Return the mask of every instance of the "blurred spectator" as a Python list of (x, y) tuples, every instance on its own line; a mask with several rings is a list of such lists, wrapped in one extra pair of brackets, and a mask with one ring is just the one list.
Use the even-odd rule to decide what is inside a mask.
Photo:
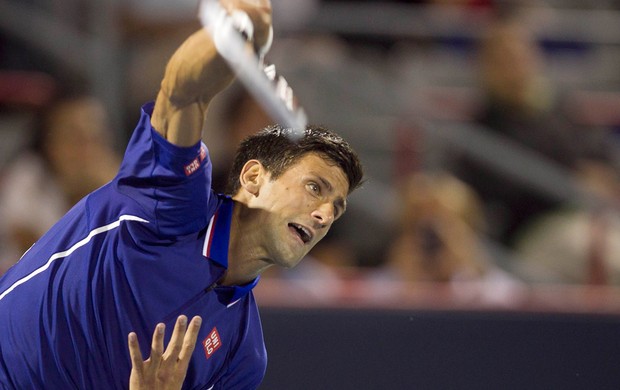
[(105, 109), (99, 101), (87, 96), (60, 99), (50, 104), (39, 113), (36, 122), (32, 146), (18, 155), (10, 164), (4, 176), (0, 188), (0, 233), (2, 253), (0, 259), (0, 274), (4, 273), (21, 255), (71, 207), (88, 193), (112, 179), (118, 168), (120, 158), (112, 148)]
[(565, 210), (546, 215), (538, 220), (520, 239), (516, 244), (516, 249), (525, 264), (531, 264), (543, 270), (536, 281), (545, 282), (575, 284), (606, 285), (620, 285), (620, 217), (619, 213), (607, 212), (601, 213), (584, 210)]
[[(2, 174), (5, 167), (17, 150), (21, 150), (27, 142), (32, 120), (33, 113), (48, 103), (56, 93), (58, 88), (57, 81), (51, 76), (42, 72), (11, 70), (0, 70), (0, 136), (3, 140), (0, 144), (0, 174)], [(2, 51), (1, 44), (0, 42), (0, 51)]]
[(516, 277), (497, 266), (486, 245), (484, 217), (480, 200), (471, 188), (448, 172), (426, 173), (418, 172), (403, 181), (400, 194), (401, 211), (399, 225), (387, 254), (385, 267), (369, 275), (369, 280), (379, 296), (388, 297), (431, 286), (438, 296), (448, 292), (454, 302), (475, 302), (502, 306), (511, 305), (522, 298), (523, 285)]
[[(553, 163), (565, 168), (590, 189), (601, 192), (615, 191), (617, 181), (615, 168), (610, 163), (613, 159), (613, 144), (610, 139), (608, 129), (577, 127), (572, 119), (565, 95), (545, 76), (545, 59), (538, 44), (519, 18), (519, 14), (514, 13), (500, 17), (491, 24), (479, 47), (479, 71), (485, 104), (476, 120), (489, 131), (504, 136), (510, 141), (536, 152)], [(501, 243), (512, 247), (521, 231), (539, 216), (564, 206), (562, 202), (525, 185), (515, 182), (485, 165), (467, 157), (461, 157), (454, 166), (456, 175), (472, 186), (483, 200), (489, 218), (490, 230)]]
[(401, 207), (399, 227), (387, 255), (387, 266), (389, 279), (411, 282), (446, 282), (458, 280), (477, 280), (483, 277), (489, 267), (489, 259), (479, 238), (483, 228), (482, 209), (476, 194), (465, 184), (449, 174), (436, 174), (416, 173), (406, 180), (401, 190)]

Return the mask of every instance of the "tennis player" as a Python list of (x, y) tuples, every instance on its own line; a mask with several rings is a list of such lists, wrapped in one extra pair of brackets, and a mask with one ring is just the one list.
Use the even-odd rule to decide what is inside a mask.
[[(183, 331), (172, 337), (171, 332), (178, 320), (193, 333), (197, 321), (188, 324), (188, 318), (202, 318), (195, 345), (188, 360), (186, 375), (176, 379), (187, 389), (256, 389), (266, 370), (266, 353), (258, 310), (252, 292), (262, 272), (271, 266), (294, 267), (328, 231), (333, 222), (345, 213), (347, 197), (360, 184), (363, 174), (357, 155), (343, 139), (323, 128), (309, 126), (301, 139), (295, 141), (287, 137), (291, 130), (276, 126), (265, 129), (241, 143), (231, 174), (228, 196), (215, 194), (211, 188), (211, 161), (201, 133), (209, 101), (235, 78), (216, 50), (209, 34), (201, 29), (185, 41), (169, 61), (156, 101), (143, 106), (140, 119), (129, 142), (120, 170), (111, 182), (85, 197), (22, 256), (21, 260), (0, 279), (0, 389), (127, 389), (133, 364), (132, 384), (151, 372), (152, 361), (162, 361), (163, 344), (168, 344), (164, 357), (177, 356), (181, 362), (178, 340)], [(221, 0), (226, 9), (246, 11), (254, 25), (254, 45), (265, 43), (271, 24), (271, 6), (268, 0)], [(162, 368), (162, 377), (185, 367)], [(150, 360), (140, 362), (142, 356), (150, 356)]]

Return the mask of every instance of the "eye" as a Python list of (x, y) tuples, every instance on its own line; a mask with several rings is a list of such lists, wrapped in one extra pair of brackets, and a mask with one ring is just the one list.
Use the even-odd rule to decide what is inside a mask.
[(319, 195), (320, 193), (320, 189), (319, 185), (313, 182), (311, 182), (307, 184), (307, 188), (310, 189), (308, 190), (314, 194)]

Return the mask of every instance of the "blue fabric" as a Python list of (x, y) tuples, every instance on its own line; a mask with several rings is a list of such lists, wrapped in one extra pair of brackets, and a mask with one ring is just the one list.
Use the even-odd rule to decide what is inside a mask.
[[(144, 358), (148, 357), (153, 330), (158, 322), (167, 323), (166, 342), (169, 338), (178, 314), (202, 315), (203, 323), (183, 389), (231, 389), (227, 384), (234, 383), (235, 389), (254, 389), (260, 384), (266, 368), (266, 355), (258, 310), (251, 291), (258, 279), (244, 286), (214, 287), (226, 270), (233, 201), (211, 191), (211, 164), (206, 146), (201, 143), (185, 148), (171, 145), (150, 127), (150, 117), (153, 107), (151, 103), (144, 106), (140, 120), (129, 143), (118, 175), (113, 181), (84, 198), (39, 240), (0, 280), (0, 388), (17, 389), (127, 389), (131, 364), (127, 347), (127, 334), (132, 331), (137, 332)], [(214, 351), (210, 344), (216, 335), (219, 343)]]

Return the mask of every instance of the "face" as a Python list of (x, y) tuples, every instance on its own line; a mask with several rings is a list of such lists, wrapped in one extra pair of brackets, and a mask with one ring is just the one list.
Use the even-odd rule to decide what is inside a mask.
[[(498, 29), (486, 44), (483, 60), (483, 76), (488, 86), (495, 95), (510, 103), (517, 104), (523, 104), (524, 100), (528, 98), (527, 94), (532, 82), (536, 80), (541, 71), (540, 66), (540, 54), (535, 42), (530, 39), (528, 32), (520, 26), (508, 25)], [(506, 69), (511, 69), (507, 73)]]
[(58, 174), (64, 178), (76, 182), (84, 181), (90, 173), (89, 168), (97, 169), (101, 167), (102, 150), (107, 146), (105, 137), (107, 120), (104, 107), (97, 101), (90, 99), (84, 98), (78, 100), (65, 102), (58, 106), (51, 115), (48, 123), (49, 133), (45, 147), (53, 165)]
[(304, 156), (274, 181), (266, 172), (257, 192), (247, 206), (259, 210), (260, 241), (264, 251), (264, 255), (268, 262), (288, 268), (295, 266), (310, 250), (318, 242), (325, 236), (334, 221), (341, 217), (346, 208), (346, 198), (349, 187), (347, 177), (341, 169), (315, 154), (311, 153)]

